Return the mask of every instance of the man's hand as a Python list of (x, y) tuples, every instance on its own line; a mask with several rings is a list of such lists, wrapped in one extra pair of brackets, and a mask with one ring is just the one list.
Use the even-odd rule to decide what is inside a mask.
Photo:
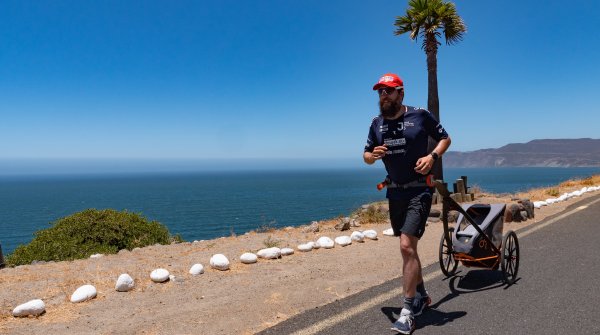
[(385, 146), (378, 146), (374, 148), (372, 152), (372, 157), (376, 160), (380, 159), (384, 157), (387, 151), (387, 147)]
[(418, 159), (414, 170), (418, 173), (425, 175), (430, 171), (433, 165), (434, 161), (433, 157), (430, 154), (426, 156)]
[(380, 159), (384, 157), (386, 152), (387, 152), (387, 147), (383, 146), (378, 146), (374, 148), (372, 152), (366, 152), (362, 155), (364, 160), (367, 164), (371, 164), (375, 163), (378, 159)]

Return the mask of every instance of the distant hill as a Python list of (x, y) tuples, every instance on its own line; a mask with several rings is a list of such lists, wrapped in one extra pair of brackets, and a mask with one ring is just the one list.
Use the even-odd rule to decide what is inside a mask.
[(535, 140), (525, 143), (512, 143), (496, 149), (484, 149), (467, 152), (448, 151), (444, 156), (443, 167), (600, 167), (600, 139), (583, 138), (581, 139), (545, 139)]

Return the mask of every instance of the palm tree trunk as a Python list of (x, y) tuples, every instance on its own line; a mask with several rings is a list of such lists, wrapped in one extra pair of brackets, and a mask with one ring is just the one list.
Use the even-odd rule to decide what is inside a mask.
[(438, 121), (440, 121), (439, 110), (439, 98), (438, 94), (437, 71), (437, 50), (434, 50), (427, 52), (428, 83), (428, 110), (435, 116)]
[[(428, 83), (428, 109), (435, 117), (441, 123), (439, 112), (439, 98), (438, 93), (437, 70), (437, 53), (438, 43), (434, 34), (426, 34), (426, 45), (425, 49), (427, 57)], [(440, 157), (433, 166), (431, 172), (435, 177), (437, 179), (443, 179), (443, 174), (442, 159)], [(428, 144), (428, 152), (431, 152), (438, 143), (430, 137)]]

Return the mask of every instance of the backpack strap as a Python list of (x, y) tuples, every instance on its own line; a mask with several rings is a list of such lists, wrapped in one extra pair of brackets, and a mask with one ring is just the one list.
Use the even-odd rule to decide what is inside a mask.
[(375, 122), (373, 123), (375, 126), (374, 132), (375, 132), (378, 146), (383, 145), (383, 135), (380, 129), (382, 129), (381, 128), (383, 124), (383, 116), (379, 115), (381, 116), (377, 116)]

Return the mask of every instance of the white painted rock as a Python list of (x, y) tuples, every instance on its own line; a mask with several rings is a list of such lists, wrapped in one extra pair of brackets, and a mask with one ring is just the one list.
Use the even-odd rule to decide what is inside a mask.
[(154, 282), (161, 283), (167, 281), (169, 278), (169, 271), (165, 269), (160, 268), (152, 271), (150, 275), (152, 281)]
[(541, 202), (542, 201), (535, 201), (534, 203), (533, 201), (534, 208), (538, 209), (542, 207)]
[(297, 247), (299, 251), (306, 252), (311, 251), (313, 248), (314, 242), (310, 242), (310, 243), (301, 244)]
[(334, 248), (334, 241), (329, 238), (330, 237), (322, 236), (324, 237), (320, 237), (315, 244), (316, 246), (325, 248), (326, 249)]
[(101, 254), (97, 253), (99, 254), (94, 254), (89, 257), (92, 259), (100, 258), (104, 256), (105, 255)]
[(252, 253), (245, 253), (240, 256), (240, 261), (245, 264), (251, 264), (256, 263), (258, 258), (256, 254)]
[(76, 303), (82, 302), (95, 298), (97, 294), (97, 290), (94, 286), (87, 284), (89, 285), (84, 285), (78, 288), (72, 295), (70, 299), (71, 302)]
[(545, 200), (548, 205), (554, 204), (556, 201), (556, 199), (552, 198), (547, 199)]
[(363, 231), (364, 236), (369, 239), (373, 240), (377, 240), (378, 239), (377, 234), (378, 233), (374, 230), (367, 230)]
[(364, 234), (362, 232), (358, 231), (354, 231), (351, 235), (350, 238), (351, 236), (352, 241), (360, 242), (364, 242)]
[(135, 284), (133, 278), (129, 275), (125, 273), (119, 276), (116, 283), (115, 287), (116, 291), (122, 292), (126, 292), (131, 290), (134, 288)]
[(284, 256), (288, 256), (294, 254), (294, 250), (290, 248), (282, 248), (281, 251), (281, 255)]
[(382, 231), (383, 235), (388, 236), (394, 236), (394, 233), (392, 228), (390, 228)]
[(44, 302), (40, 299), (36, 299), (27, 302), (18, 306), (11, 312), (14, 317), (25, 317), (30, 315), (35, 316), (41, 315), (45, 310), (45, 306)]
[(192, 275), (196, 276), (204, 273), (204, 268), (202, 264), (195, 264), (190, 268), (189, 273)]
[(352, 242), (350, 236), (340, 236), (335, 238), (335, 243), (343, 247), (351, 244)]
[(210, 262), (211, 267), (218, 270), (224, 271), (229, 269), (230, 263), (226, 256), (222, 254), (216, 254), (211, 257)]
[(321, 246), (317, 245), (318, 244), (312, 241), (307, 243), (307, 244), (311, 245), (313, 249), (319, 249), (320, 247)]
[(268, 248), (259, 250), (257, 254), (260, 257), (266, 259), (275, 259), (281, 257), (281, 249), (276, 247), (271, 247), (273, 248)]

